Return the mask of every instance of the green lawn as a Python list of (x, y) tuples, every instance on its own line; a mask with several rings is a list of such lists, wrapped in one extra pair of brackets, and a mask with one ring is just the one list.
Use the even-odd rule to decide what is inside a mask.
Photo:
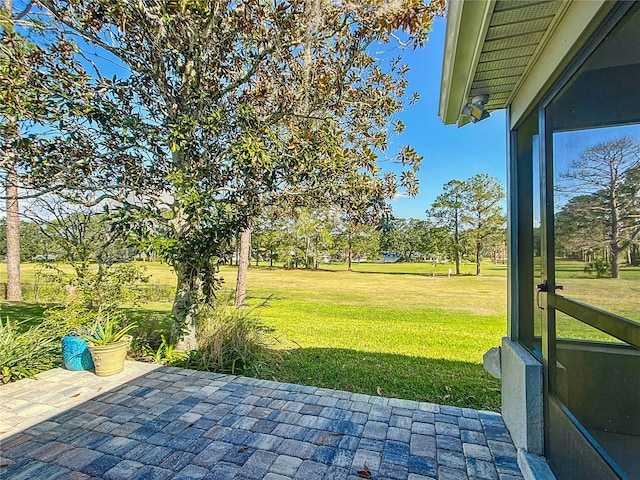
[[(374, 394), (379, 386), (384, 395), (492, 409), (499, 408), (499, 383), (485, 373), (482, 367), (482, 355), (490, 348), (498, 345), (506, 330), (506, 277), (433, 277), (423, 275), (335, 271), (290, 271), (278, 269), (252, 269), (249, 274), (251, 301), (256, 302), (273, 294), (268, 307), (261, 310), (261, 316), (282, 340), (280, 347), (288, 350), (277, 370), (278, 379), (305, 384), (313, 384)], [(353, 268), (384, 268), (384, 265), (361, 265)], [(415, 273), (420, 273), (415, 265), (409, 265)]]
[[(499, 383), (482, 369), (482, 355), (490, 348), (498, 345), (506, 330), (506, 266), (487, 263), (480, 278), (470, 275), (476, 268), (473, 264), (463, 265), (463, 276), (447, 278), (450, 265), (414, 264), (354, 264), (354, 272), (348, 272), (345, 265), (322, 265), (319, 271), (253, 267), (249, 273), (249, 303), (254, 305), (271, 296), (268, 306), (258, 310), (262, 320), (274, 330), (273, 348), (269, 357), (273, 377), (278, 380), (354, 391), (395, 397), (498, 410), (500, 405)], [(565, 273), (559, 274), (574, 291), (608, 291), (607, 300), (614, 303), (637, 286), (635, 271), (625, 270), (623, 281), (586, 278), (577, 264), (567, 263)], [(161, 326), (169, 320), (170, 305), (168, 301), (151, 303), (129, 312), (144, 326), (153, 316)], [(145, 264), (152, 288), (170, 292), (176, 278), (165, 264)], [(13, 318), (38, 317), (45, 305), (26, 302), (12, 305), (5, 302), (1, 307), (0, 314)], [(23, 268), (23, 284), (38, 283), (38, 267), (27, 263)], [(235, 267), (222, 267), (226, 290), (235, 285)], [(5, 272), (0, 270), (0, 282)]]
[[(481, 364), (484, 351), (498, 344), (506, 329), (505, 310), (505, 266), (486, 266), (487, 275), (480, 278), (468, 276), (446, 278), (448, 267), (439, 266), (435, 274), (432, 264), (354, 264), (355, 272), (346, 272), (346, 265), (327, 265), (318, 271), (252, 268), (249, 274), (249, 303), (257, 304), (271, 295), (268, 306), (258, 310), (263, 321), (274, 329), (274, 343), (270, 359), (273, 376), (279, 380), (348, 390), (376, 395), (379, 388), (383, 395), (482, 408), (499, 409), (499, 383), (484, 372)], [(168, 320), (169, 302), (156, 302), (129, 312), (144, 325), (150, 316), (155, 316), (161, 324)], [(16, 319), (39, 315), (45, 305), (27, 302), (11, 305), (4, 302), (0, 314)], [(175, 277), (165, 264), (145, 264), (151, 285), (161, 286), (175, 285)], [(37, 265), (24, 264), (23, 269), (23, 284), (35, 284), (39, 277)], [(224, 267), (225, 288), (233, 288), (235, 280), (235, 267)], [(470, 273), (475, 266), (464, 265)]]

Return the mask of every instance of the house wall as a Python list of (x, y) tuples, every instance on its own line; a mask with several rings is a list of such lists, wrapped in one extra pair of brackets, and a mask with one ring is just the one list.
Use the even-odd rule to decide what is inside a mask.
[(518, 343), (512, 341), (505, 337), (502, 342), (501, 355), (502, 403), (501, 409), (504, 422), (510, 433), (515, 446), (539, 455), (543, 455), (543, 401), (542, 366), (540, 362), (523, 347)]

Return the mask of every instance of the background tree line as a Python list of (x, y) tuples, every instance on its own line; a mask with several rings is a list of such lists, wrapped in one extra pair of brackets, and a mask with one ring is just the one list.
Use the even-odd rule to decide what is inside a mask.
[(640, 265), (640, 142), (631, 136), (623, 136), (596, 143), (586, 148), (579, 157), (572, 160), (566, 170), (560, 173), (556, 188), (556, 196), (562, 203), (555, 215), (555, 234), (556, 256), (586, 262), (586, 271), (594, 271), (599, 276), (619, 279), (621, 265)]
[[(444, 221), (446, 211), (442, 204), (448, 193), (439, 196), (426, 219), (383, 217), (372, 217), (367, 221), (354, 222), (352, 216), (333, 207), (267, 207), (253, 222), (249, 256), (253, 265), (283, 265), (287, 268), (319, 268), (322, 263), (337, 262), (351, 263), (363, 261), (448, 262), (456, 258), (476, 262), (478, 238), (482, 241), (480, 256), (489, 256), (494, 262), (505, 258), (506, 233), (500, 200), (504, 197), (499, 183), (486, 175), (464, 181), (454, 181), (461, 192), (481, 197), (480, 202), (495, 202), (492, 208), (483, 209), (474, 218), (472, 206), (466, 204), (454, 207), (460, 212), (457, 226)], [(116, 229), (111, 228), (108, 214), (103, 211), (71, 204), (61, 199), (50, 196), (31, 201), (22, 216), (30, 220), (21, 223), (21, 261), (54, 260), (76, 263), (100, 262), (110, 263), (134, 259), (156, 258), (150, 251), (138, 248)], [(241, 232), (236, 232), (235, 238), (220, 255), (220, 262), (239, 263)], [(6, 234), (4, 223), (0, 223), (0, 255), (6, 255)], [(473, 189), (482, 179), (486, 180), (479, 192)], [(448, 191), (450, 183), (443, 188)]]

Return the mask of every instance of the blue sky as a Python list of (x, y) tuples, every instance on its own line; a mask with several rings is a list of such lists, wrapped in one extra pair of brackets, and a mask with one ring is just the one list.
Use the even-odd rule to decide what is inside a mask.
[[(402, 197), (392, 200), (394, 215), (398, 217), (426, 218), (425, 211), (442, 191), (443, 185), (453, 179), (464, 180), (478, 173), (485, 173), (498, 178), (504, 185), (506, 174), (506, 123), (504, 111), (493, 112), (490, 118), (476, 124), (470, 124), (460, 128), (455, 125), (445, 126), (438, 116), (438, 108), (446, 22), (445, 18), (436, 18), (428, 41), (422, 49), (414, 50), (408, 49), (402, 52), (402, 59), (410, 68), (407, 77), (409, 84), (407, 91), (409, 98), (414, 91), (420, 94), (420, 100), (398, 116), (406, 126), (404, 133), (393, 141), (392, 146), (410, 145), (424, 158), (418, 177), (420, 184), (420, 193), (416, 198)], [(126, 75), (126, 71), (118, 68), (116, 64), (103, 58), (94, 58), (105, 76)], [(84, 43), (78, 40), (86, 52), (92, 51)]]
[(436, 18), (428, 42), (423, 49), (414, 51), (408, 50), (402, 53), (403, 58), (411, 69), (407, 76), (409, 83), (408, 92), (417, 91), (420, 95), (420, 101), (398, 116), (406, 125), (405, 131), (394, 143), (398, 145), (410, 144), (424, 159), (418, 177), (420, 181), (420, 194), (414, 198), (402, 197), (392, 201), (394, 216), (408, 218), (426, 218), (425, 213), (437, 195), (441, 193), (443, 185), (454, 178), (464, 180), (478, 173), (485, 173), (498, 178), (504, 185), (506, 174), (506, 123), (504, 111), (493, 112), (490, 118), (476, 124), (470, 124), (460, 128), (455, 125), (445, 126), (438, 116), (438, 107), (446, 23), (444, 18)]

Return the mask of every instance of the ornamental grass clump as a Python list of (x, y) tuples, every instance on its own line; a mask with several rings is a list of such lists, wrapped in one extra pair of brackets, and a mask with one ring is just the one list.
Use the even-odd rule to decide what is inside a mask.
[(123, 325), (123, 321), (127, 318), (122, 314), (106, 314), (99, 319), (93, 326), (90, 333), (84, 336), (84, 340), (91, 344), (98, 346), (105, 346), (119, 342), (124, 336), (137, 327), (136, 323), (130, 323)]
[(225, 373), (251, 375), (257, 375), (268, 369), (264, 359), (266, 350), (270, 342), (272, 330), (263, 324), (256, 315), (255, 308), (236, 308), (229, 299), (215, 306), (205, 305), (199, 309), (197, 330), (198, 350), (192, 351), (185, 363), (188, 367)]
[(25, 331), (22, 327), (23, 322), (12, 323), (8, 318), (4, 320), (0, 319), (0, 383), (4, 384), (24, 378), (33, 376), (38, 373), (57, 366), (60, 362), (60, 346), (52, 332), (41, 326), (33, 326)]

